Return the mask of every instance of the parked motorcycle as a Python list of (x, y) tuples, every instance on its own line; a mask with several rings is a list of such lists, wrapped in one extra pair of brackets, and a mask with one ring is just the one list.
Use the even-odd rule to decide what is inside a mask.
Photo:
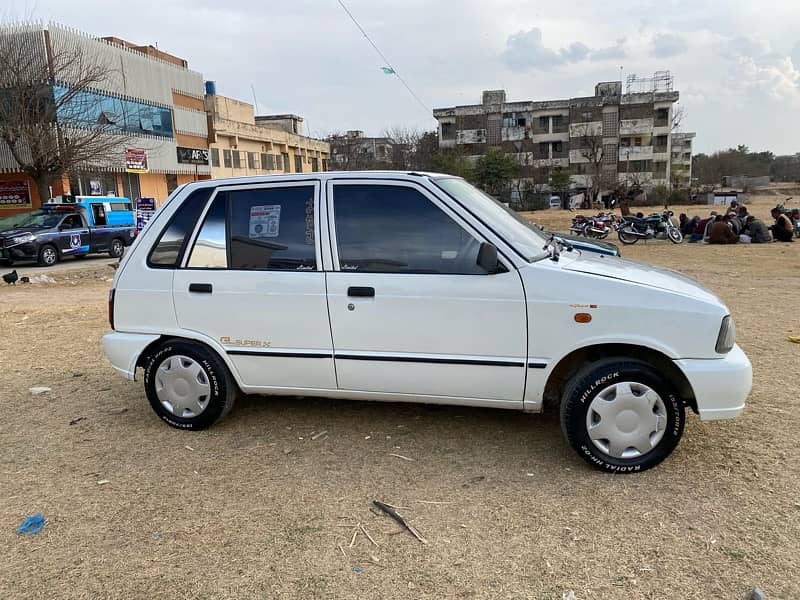
[(674, 225), (670, 217), (675, 214), (671, 211), (665, 211), (660, 214), (655, 213), (645, 218), (629, 217), (622, 217), (617, 227), (619, 240), (624, 244), (629, 245), (634, 244), (640, 239), (667, 239), (676, 244), (683, 242), (683, 236), (679, 228)]
[(604, 239), (611, 233), (615, 218), (612, 214), (607, 214), (602, 213), (593, 217), (586, 217), (582, 215), (578, 215), (572, 219), (572, 224), (569, 230), (576, 235), (581, 235), (597, 239)]

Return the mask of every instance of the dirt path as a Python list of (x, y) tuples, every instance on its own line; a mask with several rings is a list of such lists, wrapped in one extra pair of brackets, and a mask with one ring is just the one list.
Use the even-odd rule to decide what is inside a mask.
[[(53, 285), (0, 287), (0, 407), (0, 598), (54, 598), (553, 598), (573, 589), (578, 599), (741, 598), (756, 584), (774, 598), (800, 598), (800, 451), (800, 346), (786, 341), (787, 334), (800, 335), (800, 244), (721, 247), (638, 243), (624, 255), (678, 269), (700, 279), (730, 304), (742, 344), (755, 365), (754, 389), (745, 414), (735, 421), (703, 424), (693, 415), (677, 452), (657, 469), (635, 476), (610, 476), (590, 470), (562, 442), (555, 414), (527, 415), (500, 411), (287, 398), (241, 400), (226, 421), (204, 433), (179, 432), (163, 425), (148, 408), (140, 385), (116, 377), (103, 357), (98, 340), (106, 330), (107, 267), (70, 272)], [(425, 546), (369, 510), (372, 498), (398, 505), (430, 543)], [(44, 512), (48, 521), (42, 533), (28, 539), (14, 533), (24, 516)], [(380, 546), (360, 535), (349, 545), (359, 522)], [(48, 385), (52, 393), (32, 397), (28, 387)], [(652, 327), (680, 327), (680, 323), (653, 323)]]

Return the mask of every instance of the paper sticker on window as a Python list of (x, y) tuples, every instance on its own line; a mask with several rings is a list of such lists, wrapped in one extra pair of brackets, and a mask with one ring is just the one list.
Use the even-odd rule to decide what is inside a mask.
[(250, 210), (249, 231), (249, 236), (251, 239), (279, 237), (279, 230), (281, 205), (268, 205), (266, 206), (252, 206)]

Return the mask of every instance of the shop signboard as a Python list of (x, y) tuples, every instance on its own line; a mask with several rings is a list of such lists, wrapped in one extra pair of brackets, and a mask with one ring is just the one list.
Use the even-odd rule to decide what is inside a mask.
[(156, 211), (156, 203), (155, 198), (138, 198), (136, 201), (136, 226), (137, 232), (141, 232), (149, 221), (152, 218)]
[(30, 192), (28, 183), (24, 180), (11, 180), (9, 181), (0, 181), (0, 210), (5, 209), (28, 209), (32, 208)]
[(209, 164), (209, 150), (206, 148), (198, 148), (180, 147), (177, 147), (177, 162), (181, 164), (203, 165), (206, 166)]
[(125, 157), (125, 164), (126, 172), (131, 173), (147, 173), (148, 171), (147, 154), (145, 150), (141, 149), (125, 149), (124, 153)]

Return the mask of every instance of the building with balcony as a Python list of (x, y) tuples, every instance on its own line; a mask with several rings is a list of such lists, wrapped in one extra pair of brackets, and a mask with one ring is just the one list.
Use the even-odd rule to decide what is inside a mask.
[(205, 103), (208, 118), (211, 173), (214, 178), (266, 174), (320, 172), (328, 170), (330, 147), (327, 142), (303, 135), (303, 119), (296, 115), (256, 115), (254, 105), (217, 94), (214, 83), (208, 81)]
[(670, 162), (671, 166), (670, 170), (673, 187), (682, 188), (689, 188), (692, 180), (692, 157), (693, 153), (692, 146), (696, 134), (692, 132), (686, 133), (681, 132), (671, 134), (671, 158)]
[[(547, 182), (547, 174), (553, 169), (570, 168), (574, 187), (594, 187), (609, 191), (626, 184), (650, 187), (671, 184), (673, 107), (679, 96), (669, 72), (659, 72), (652, 78), (642, 79), (630, 75), (625, 92), (621, 80), (596, 84), (594, 96), (552, 100), (507, 101), (505, 90), (484, 91), (480, 104), (434, 109), (433, 113), (439, 124), (439, 147), (458, 148), (469, 158), (477, 159), (491, 147), (497, 147), (516, 157), (522, 166), (522, 179)], [(681, 185), (687, 180), (680, 178)]]
[(390, 168), (392, 164), (395, 143), (387, 137), (369, 137), (361, 130), (350, 130), (343, 134), (337, 134), (329, 136), (326, 141), (330, 142), (331, 150), (331, 170), (357, 170), (383, 168)]
[[(208, 147), (207, 121), (203, 103), (204, 93), (202, 74), (187, 69), (187, 61), (160, 51), (152, 46), (141, 46), (116, 38), (97, 38), (60, 25), (31, 23), (1, 26), (0, 36), (31, 51), (29, 80), (25, 85), (41, 85), (48, 106), (58, 106), (58, 112), (44, 125), (59, 130), (63, 142), (75, 129), (103, 126), (103, 135), (116, 142), (107, 154), (54, 179), (48, 189), (39, 191), (34, 180), (22, 172), (9, 147), (0, 140), (0, 185), (28, 190), (17, 201), (0, 203), (0, 217), (37, 207), (52, 194), (71, 193), (75, 194), (122, 195), (130, 198), (151, 197), (162, 202), (180, 183), (210, 177), (210, 167), (195, 158), (206, 155)], [(75, 93), (82, 70), (74, 68), (78, 63), (82, 69), (101, 68), (108, 75)], [(9, 97), (14, 97), (14, 86), (8, 81), (0, 81), (0, 86)], [(59, 56), (73, 60), (62, 69), (58, 68)], [(56, 153), (65, 152), (66, 143), (60, 142)], [(132, 164), (130, 156), (136, 156), (136, 165)]]

